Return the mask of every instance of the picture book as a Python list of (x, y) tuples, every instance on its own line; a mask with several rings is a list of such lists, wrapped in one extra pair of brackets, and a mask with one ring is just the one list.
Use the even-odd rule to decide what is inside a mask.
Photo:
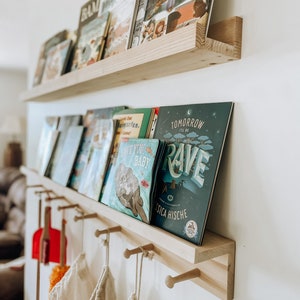
[(156, 171), (160, 163), (163, 144), (157, 139), (126, 139), (121, 141), (115, 165), (116, 172), (114, 174), (110, 173), (107, 182), (107, 188), (109, 194), (105, 202), (103, 203), (121, 212), (138, 219), (146, 223), (150, 223), (152, 211), (152, 205), (153, 193), (155, 186)]
[(104, 203), (107, 203), (107, 198), (110, 196), (104, 192), (109, 192), (106, 187), (107, 179), (110, 173), (115, 173), (115, 163), (117, 156), (119, 145), (121, 141), (125, 139), (136, 138), (143, 138), (148, 137), (149, 132), (152, 124), (151, 117), (153, 117), (154, 112), (153, 108), (133, 108), (129, 109), (126, 109), (115, 114), (113, 118), (118, 120), (118, 124), (113, 144), (112, 153), (111, 153), (109, 165), (107, 170), (105, 179), (104, 184), (102, 188), (101, 199)]
[(36, 69), (34, 75), (33, 82), (33, 86), (36, 86), (40, 84), (42, 79), (43, 74), (47, 56), (49, 50), (53, 47), (67, 39), (68, 39), (69, 32), (68, 30), (64, 30), (60, 32), (59, 32), (50, 38), (42, 44), (40, 49), (39, 56)]
[(124, 51), (131, 45), (130, 39), (132, 36), (133, 24), (133, 19), (136, 13), (136, 0), (130, 0), (126, 1), (118, 0), (115, 4), (111, 10), (111, 20), (107, 38), (104, 53), (104, 58), (106, 58)]
[(158, 176), (158, 184), (152, 220), (153, 224), (198, 245), (202, 243), (205, 228), (220, 162), (233, 107), (233, 102), (224, 102), (222, 103), (192, 104), (188, 105), (160, 107), (158, 119), (154, 137), (167, 142), (167, 148), (161, 169)]
[(49, 162), (56, 143), (58, 137), (59, 131), (57, 130), (59, 121), (59, 117), (57, 116), (48, 116), (44, 119), (38, 145), (37, 152), (36, 169), (40, 175), (44, 176)]
[(62, 148), (61, 154), (58, 160), (57, 167), (55, 168), (52, 176), (52, 180), (64, 186), (67, 186), (71, 173), (77, 152), (80, 144), (84, 129), (85, 126), (79, 125), (77, 126), (73, 126), (69, 127), (67, 132), (65, 141)]
[(78, 190), (82, 175), (83, 170), (87, 162), (88, 158), (89, 151), (91, 144), (93, 131), (97, 122), (97, 120), (102, 119), (112, 119), (114, 114), (119, 111), (123, 110), (127, 107), (123, 106), (112, 107), (95, 109), (88, 109), (83, 119), (83, 124), (86, 130), (85, 130), (75, 163), (69, 183), (69, 187), (75, 190)]
[(82, 177), (78, 190), (79, 193), (83, 194), (92, 199), (99, 201), (100, 194), (105, 174), (109, 161), (109, 156), (111, 152), (114, 137), (116, 129), (117, 121), (112, 119), (98, 119), (94, 127), (92, 135), (91, 145), (89, 149), (88, 157), (87, 162), (83, 170)]
[(58, 127), (59, 135), (54, 152), (48, 165), (45, 175), (46, 176), (52, 179), (53, 173), (54, 175), (55, 170), (58, 166), (58, 161), (59, 161), (66, 138), (69, 127), (74, 126), (81, 125), (82, 120), (82, 116), (80, 115), (66, 115), (64, 116), (60, 116), (59, 121)]
[(144, 19), (145, 17), (147, 5), (148, 0), (137, 0), (138, 8), (137, 6), (137, 11), (135, 19), (133, 19), (133, 28), (132, 33), (131, 44), (130, 46), (131, 48), (136, 46), (140, 44), (141, 31), (142, 31)]
[(159, 37), (196, 21), (201, 23), (204, 27), (208, 28), (209, 20), (211, 15), (213, 0), (148, 0), (144, 21), (142, 27), (140, 39), (140, 43), (146, 42)]
[(72, 39), (68, 39), (64, 41), (51, 48), (48, 52), (42, 78), (42, 83), (47, 82), (47, 81), (59, 78), (61, 75), (65, 73), (66, 68), (68, 61), (71, 49), (72, 43)]
[(81, 31), (75, 50), (73, 58), (72, 67), (72, 71), (79, 69), (94, 63), (101, 59), (102, 54), (110, 22), (110, 14), (111, 13), (107, 12), (102, 15), (92, 20), (88, 23), (82, 27)]

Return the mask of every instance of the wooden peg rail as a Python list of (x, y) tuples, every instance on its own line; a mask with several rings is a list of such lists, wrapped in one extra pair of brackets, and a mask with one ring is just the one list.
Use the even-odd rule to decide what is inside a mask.
[[(113, 228), (119, 226), (121, 227), (122, 238), (126, 239), (131, 244), (144, 246), (129, 250), (125, 250), (125, 255), (129, 257), (133, 254), (143, 251), (155, 251), (154, 259), (165, 265), (175, 271), (179, 275), (175, 277), (167, 277), (169, 286), (183, 280), (191, 280), (196, 284), (207, 290), (219, 298), (226, 300), (233, 299), (234, 291), (235, 247), (235, 242), (206, 230), (202, 246), (197, 246), (171, 234), (159, 228), (149, 225), (130, 217), (96, 201), (84, 196), (69, 188), (64, 187), (54, 182), (48, 178), (40, 176), (36, 171), (29, 169), (25, 167), (21, 167), (22, 173), (26, 175), (28, 184), (41, 184), (46, 189), (57, 195), (63, 196), (70, 205), (75, 204), (79, 205), (75, 209), (82, 213), (82, 216), (75, 216), (77, 220), (88, 218), (95, 218), (95, 221), (99, 222), (107, 228), (100, 231), (100, 235), (109, 229), (111, 233)], [(33, 193), (32, 188), (26, 193)], [(191, 274), (185, 270), (192, 270)], [(199, 273), (193, 269), (199, 269)], [(85, 212), (93, 212), (88, 214)]]

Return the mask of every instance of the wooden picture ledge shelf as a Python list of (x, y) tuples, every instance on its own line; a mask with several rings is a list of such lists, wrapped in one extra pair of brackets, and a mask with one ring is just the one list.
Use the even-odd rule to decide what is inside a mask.
[(40, 102), (53, 101), (73, 96), (115, 87), (141, 81), (208, 67), (214, 65), (240, 59), (241, 55), (242, 25), (242, 19), (239, 17), (234, 17), (212, 25), (211, 24), (207, 38), (205, 35), (205, 28), (198, 23), (195, 23), (143, 44), (116, 55), (99, 61), (83, 69), (65, 74), (59, 78), (42, 84), (22, 93), (20, 97), (22, 101), (31, 101)]
[[(185, 278), (191, 280), (203, 288), (207, 290), (221, 299), (233, 299), (234, 285), (235, 251), (235, 242), (214, 233), (206, 231), (202, 246), (197, 246), (159, 228), (144, 223), (112, 209), (96, 201), (86, 197), (69, 188), (60, 185), (54, 182), (49, 178), (41, 176), (34, 170), (22, 166), (21, 171), (27, 178), (28, 185), (32, 187), (36, 186), (38, 190), (42, 187), (55, 196), (61, 197), (59, 201), (67, 202), (69, 204), (79, 206), (86, 214), (93, 214), (94, 217), (106, 225), (114, 227), (118, 226), (122, 227), (115, 234), (120, 234), (131, 243), (138, 245), (153, 244), (154, 258), (176, 272), (174, 277), (168, 276), (168, 282), (173, 284)], [(199, 269), (199, 271), (195, 272), (195, 269)], [(199, 275), (195, 276), (190, 273)]]

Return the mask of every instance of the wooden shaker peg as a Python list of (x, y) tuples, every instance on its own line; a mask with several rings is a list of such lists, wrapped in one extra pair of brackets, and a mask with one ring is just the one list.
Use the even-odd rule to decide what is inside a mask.
[(109, 233), (121, 231), (121, 226), (114, 226), (116, 227), (106, 228), (108, 229), (98, 230), (98, 228), (95, 232), (95, 236), (98, 237), (103, 234), (107, 234)]
[(200, 276), (201, 273), (199, 269), (196, 268), (196, 269), (191, 270), (187, 272), (174, 277), (170, 276), (167, 276), (165, 282), (168, 288), (173, 288), (176, 283), (192, 279)]
[(132, 249), (133, 250), (126, 249), (123, 254), (125, 258), (127, 258), (128, 259), (131, 255), (140, 253), (144, 251), (149, 251), (154, 249), (154, 245), (152, 244), (149, 244), (142, 246)]

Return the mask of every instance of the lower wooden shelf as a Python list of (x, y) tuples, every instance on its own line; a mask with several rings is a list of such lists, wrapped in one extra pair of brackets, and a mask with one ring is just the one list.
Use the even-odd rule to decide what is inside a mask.
[(96, 213), (98, 218), (109, 227), (120, 225), (121, 229), (120, 233), (130, 242), (137, 245), (153, 244), (154, 258), (175, 271), (180, 274), (187, 272), (196, 268), (200, 270), (200, 275), (190, 279), (195, 283), (209, 291), (221, 299), (233, 299), (234, 283), (235, 253), (235, 242), (214, 233), (206, 231), (202, 246), (197, 246), (159, 228), (146, 224), (110, 208), (96, 201), (86, 197), (69, 188), (60, 185), (45, 177), (40, 176), (35, 170), (22, 166), (20, 171), (27, 177), (28, 185), (40, 185), (44, 188), (51, 191), (54, 196), (58, 196), (72, 204), (77, 204), (87, 213)]

